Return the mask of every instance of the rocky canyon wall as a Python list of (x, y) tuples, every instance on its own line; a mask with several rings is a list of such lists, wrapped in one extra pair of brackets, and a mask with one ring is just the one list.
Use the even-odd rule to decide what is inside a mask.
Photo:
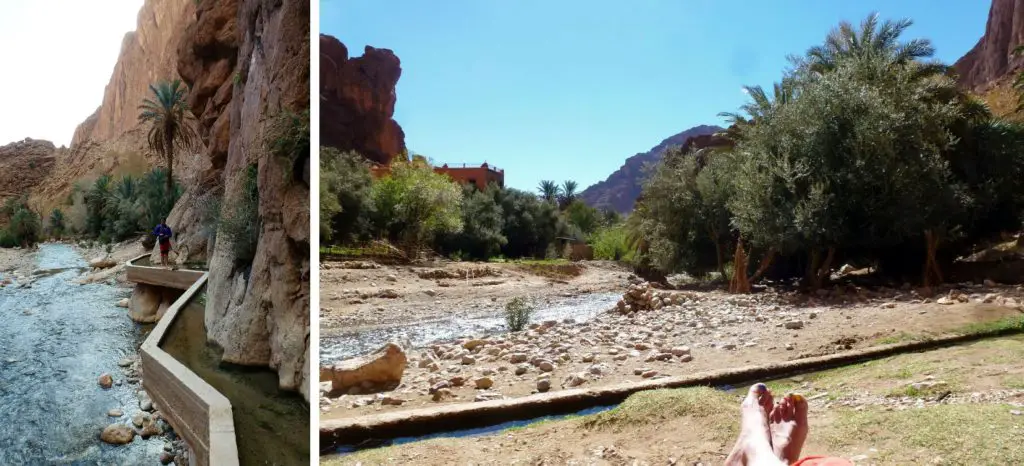
[(328, 35), (320, 35), (320, 129), (321, 145), (334, 147), (344, 151), (352, 150), (377, 163), (386, 164), (396, 155), (405, 151), (404, 133), (398, 123), (392, 119), (396, 102), (396, 86), (401, 74), (400, 60), (392, 51), (367, 46), (362, 57), (349, 58), (347, 47), (337, 39)]
[(1011, 53), (1016, 46), (1024, 44), (1024, 0), (992, 0), (985, 31), (978, 43), (964, 56), (953, 65), (959, 76), (961, 85), (977, 92), (984, 91), (994, 83), (1024, 65), (1024, 57), (1011, 57)]
[(52, 172), (58, 150), (51, 141), (27, 139), (0, 146), (0, 205), (8, 198), (20, 196), (28, 193)]
[[(178, 50), (178, 71), (192, 89), (189, 102), (206, 145), (203, 157), (209, 164), (174, 209), (169, 223), (189, 224), (202, 217), (203, 202), (197, 201), (211, 191), (220, 191), (225, 209), (231, 209), (231, 196), (241, 191), (249, 167), (256, 167), (260, 229), (255, 256), (250, 264), (239, 260), (223, 227), (219, 228), (210, 247), (206, 318), (208, 337), (224, 349), (223, 360), (238, 364), (268, 366), (277, 370), (281, 388), (300, 391), (308, 401), (309, 324), (309, 232), (309, 153), (283, 157), (267, 147), (279, 130), (274, 123), (285, 112), (300, 114), (309, 109), (309, 0), (205, 0), (200, 2)], [(202, 235), (201, 231), (186, 231), (181, 241), (189, 241)]]
[[(47, 210), (63, 203), (77, 183), (90, 181), (104, 174), (138, 174), (165, 163), (149, 150), (146, 140), (147, 129), (138, 124), (138, 108), (144, 99), (151, 97), (150, 84), (177, 78), (177, 50), (185, 31), (185, 27), (194, 16), (196, 0), (146, 0), (138, 13), (136, 29), (124, 36), (118, 58), (98, 108), (76, 128), (70, 149), (58, 151), (53, 169), (33, 190), (33, 201)], [(204, 164), (193, 154), (181, 154), (176, 158), (175, 173), (181, 179), (187, 178)]]
[(117, 62), (104, 92), (103, 100), (99, 108), (76, 128), (72, 142), (72, 148), (87, 140), (99, 143), (119, 136), (138, 125), (138, 107), (144, 99), (150, 97), (149, 85), (159, 81), (177, 78), (176, 68), (177, 46), (181, 39), (187, 20), (193, 16), (195, 0), (146, 0), (138, 14), (136, 30), (125, 35)]

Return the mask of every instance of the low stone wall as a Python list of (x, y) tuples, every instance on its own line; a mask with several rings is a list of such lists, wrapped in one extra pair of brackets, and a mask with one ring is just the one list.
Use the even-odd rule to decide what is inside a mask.
[(797, 374), (817, 371), (909, 352), (923, 351), (987, 338), (1019, 333), (1021, 328), (1011, 327), (969, 334), (940, 336), (929, 340), (883, 345), (824, 356), (801, 359), (772, 364), (728, 369), (635, 382), (628, 382), (590, 388), (569, 389), (517, 398), (437, 406), (340, 419), (321, 421), (319, 425), (320, 450), (324, 451), (342, 445), (355, 445), (371, 440), (384, 440), (453, 430), (453, 426), (463, 429), (491, 426), (510, 421), (532, 419), (540, 416), (567, 414), (594, 407), (616, 405), (635, 393), (646, 390), (708, 386), (736, 385), (777, 379)]
[[(173, 303), (141, 346), (140, 350), (143, 372), (143, 385), (152, 400), (160, 409), (165, 419), (188, 444), (192, 451), (190, 457), (196, 465), (234, 466), (239, 464), (231, 404), (227, 398), (158, 346), (179, 312), (206, 283), (208, 276), (201, 272), (180, 297)], [(148, 279), (173, 276), (165, 274), (147, 274), (144, 270), (142, 276)], [(132, 280), (131, 269), (152, 269), (152, 267), (133, 266), (129, 263), (129, 280)], [(159, 282), (144, 281), (140, 283), (160, 286), (172, 286)], [(167, 272), (195, 272), (191, 271), (177, 271), (163, 270)]]
[(206, 272), (184, 269), (170, 269), (159, 267), (135, 265), (135, 262), (150, 255), (144, 254), (129, 261), (126, 267), (127, 279), (132, 282), (185, 290), (189, 289)]

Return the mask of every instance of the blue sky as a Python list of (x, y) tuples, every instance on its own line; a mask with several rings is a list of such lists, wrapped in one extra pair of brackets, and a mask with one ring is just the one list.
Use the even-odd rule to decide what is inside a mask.
[(912, 18), (915, 22), (905, 38), (931, 38), (939, 59), (950, 64), (968, 51), (983, 34), (990, 2), (982, 0), (874, 0), (840, 1), (787, 0), (766, 2), (743, 0), (504, 0), (321, 0), (320, 32), (338, 37), (354, 55), (361, 55), (365, 45), (392, 49), (403, 62), (395, 118), (405, 131), (407, 147), (440, 163), (488, 162), (506, 170), (506, 186), (534, 190), (540, 179), (575, 179), (583, 188), (608, 177), (629, 155), (648, 150), (668, 136), (698, 124), (723, 124), (718, 112), (736, 110), (745, 100), (741, 85), (770, 85), (780, 77), (788, 55), (801, 53), (822, 41), (830, 29), (843, 19), (858, 23), (873, 10), (885, 18)]

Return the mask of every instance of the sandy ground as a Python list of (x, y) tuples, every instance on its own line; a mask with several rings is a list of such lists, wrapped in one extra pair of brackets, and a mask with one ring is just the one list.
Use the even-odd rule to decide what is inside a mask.
[(627, 285), (628, 271), (617, 264), (609, 262), (589, 262), (576, 277), (559, 275), (543, 276), (515, 263), (448, 263), (438, 267), (416, 266), (379, 266), (365, 269), (349, 268), (376, 264), (364, 262), (335, 263), (327, 262), (321, 266), (321, 312), (320, 317), (321, 334), (328, 335), (339, 331), (456, 316), (471, 317), (493, 313), (513, 297), (519, 296), (542, 302), (548, 298), (621, 290)]
[[(487, 399), (525, 396), (545, 388), (551, 391), (582, 386), (596, 386), (806, 357), (960, 330), (970, 325), (1021, 315), (1024, 289), (1018, 286), (991, 286), (966, 284), (942, 289), (936, 298), (953, 293), (966, 302), (947, 305), (920, 296), (914, 290), (839, 288), (813, 296), (771, 292), (740, 296), (719, 292), (680, 292), (685, 296), (683, 304), (623, 316), (615, 312), (603, 313), (590, 322), (544, 322), (532, 330), (502, 335), (467, 335), (463, 338), (411, 350), (401, 385), (384, 393), (328, 393), (328, 384), (321, 384), (321, 419), (331, 419)], [(324, 309), (322, 321), (368, 328), (370, 322), (408, 322), (471, 309), (493, 309), (508, 297), (524, 293), (539, 297), (626, 289), (629, 273), (604, 265), (588, 266), (579, 277), (557, 283), (506, 267), (498, 268), (499, 275), (453, 281), (451, 286), (437, 288), (437, 280), (420, 278), (421, 274), (435, 275), (467, 267), (456, 263), (440, 268), (329, 269), (322, 285), (323, 297), (338, 308)], [(393, 289), (398, 298), (379, 298), (381, 289)], [(430, 297), (422, 290), (443, 290)], [(501, 284), (479, 285), (496, 280)]]
[[(768, 383), (776, 395), (799, 391), (810, 399), (810, 433), (803, 455), (827, 455), (845, 457), (857, 464), (901, 465), (910, 464), (1024, 464), (1024, 445), (1019, 440), (1024, 431), (1024, 367), (1019, 362), (1024, 356), (1024, 336), (987, 340), (960, 346), (899, 356)], [(735, 440), (739, 426), (739, 404), (746, 387), (726, 392), (705, 388), (653, 391), (636, 394), (616, 409), (600, 414), (546, 422), (475, 437), (434, 439), (340, 456), (322, 456), (320, 464), (424, 464), (501, 464), (698, 465), (721, 464)]]

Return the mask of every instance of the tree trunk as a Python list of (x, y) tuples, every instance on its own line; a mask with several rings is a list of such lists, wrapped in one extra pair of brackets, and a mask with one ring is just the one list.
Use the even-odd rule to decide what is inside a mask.
[(816, 264), (820, 257), (820, 254), (816, 249), (813, 253), (814, 258), (812, 262), (815, 262), (815, 267), (813, 271), (811, 286), (812, 290), (820, 289), (823, 285), (825, 280), (829, 275), (835, 252), (835, 247), (829, 247), (824, 261), (820, 265)]
[(940, 284), (944, 281), (935, 256), (937, 251), (938, 241), (938, 237), (930, 230), (925, 230), (926, 256), (923, 274), (923, 285), (926, 290), (930, 290), (931, 286)]
[(723, 248), (721, 241), (715, 240), (716, 251), (717, 263), (717, 267), (720, 275), (724, 281), (726, 275), (724, 267)]
[(173, 134), (165, 128), (165, 139), (164, 143), (165, 147), (165, 154), (167, 161), (167, 169), (166, 192), (168, 199), (168, 203), (173, 202), (173, 166), (174, 156), (173, 152), (174, 148), (173, 141)]
[(776, 255), (776, 251), (775, 248), (769, 248), (769, 249), (765, 256), (763, 257), (758, 269), (753, 276), (750, 277), (749, 281), (753, 282), (759, 279), (767, 270), (773, 262)]
[(749, 293), (752, 291), (751, 282), (755, 281), (761, 277), (772, 263), (776, 253), (774, 248), (770, 248), (759, 264), (758, 270), (753, 275), (748, 277), (747, 274), (749, 259), (742, 246), (742, 239), (737, 244), (736, 253), (734, 257), (734, 269), (733, 278), (730, 283), (730, 292), (735, 293)]
[(749, 293), (751, 288), (747, 279), (747, 257), (743, 247), (742, 238), (737, 243), (736, 250), (734, 256), (734, 269), (733, 276), (730, 282), (730, 292), (735, 293)]

